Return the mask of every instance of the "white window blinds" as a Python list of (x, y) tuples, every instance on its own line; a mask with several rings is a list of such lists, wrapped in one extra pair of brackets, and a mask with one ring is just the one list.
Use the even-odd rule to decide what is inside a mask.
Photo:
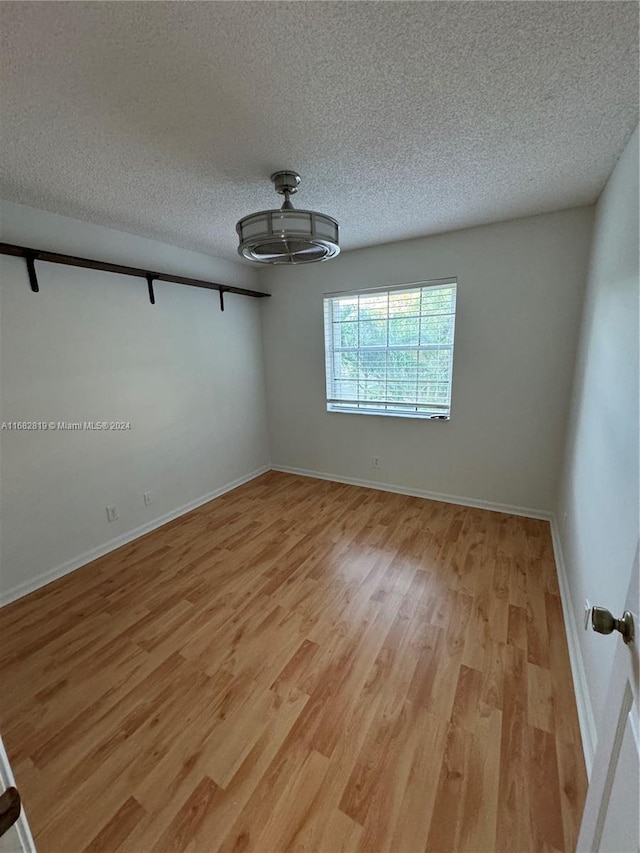
[(387, 414), (414, 417), (448, 418), (450, 414), (456, 298), (456, 279), (421, 283), (376, 290), (329, 294), (324, 299), (327, 410), (367, 414)]

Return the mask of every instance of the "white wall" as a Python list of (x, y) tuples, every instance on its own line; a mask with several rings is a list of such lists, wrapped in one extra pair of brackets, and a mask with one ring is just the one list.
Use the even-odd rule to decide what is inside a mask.
[[(270, 269), (263, 278), (273, 296), (263, 307), (267, 391), (272, 463), (277, 467), (293, 468), (472, 500), (547, 512), (554, 505), (591, 237), (593, 209), (588, 207), (346, 253), (325, 264)], [(326, 412), (322, 296), (327, 292), (450, 277), (458, 277), (458, 294), (451, 421), (442, 422)], [(381, 457), (380, 471), (371, 469), (372, 456)]]
[[(86, 561), (86, 554), (155, 521), (268, 465), (260, 312), (261, 300), (226, 294), (224, 314), (220, 312), (218, 292), (155, 282), (156, 305), (150, 305), (145, 280), (37, 262), (40, 293), (31, 293), (24, 259), (0, 256), (1, 296), (1, 421), (130, 421), (131, 430), (120, 432), (0, 432), (2, 495), (2, 555), (0, 593), (5, 600), (38, 584), (39, 577), (68, 563), (67, 569)], [(256, 289), (258, 277), (251, 268), (14, 204), (2, 205), (2, 241), (199, 277)], [(107, 524), (105, 507), (116, 504), (120, 520)], [(151, 490), (153, 505), (145, 507), (141, 495)]]
[[(597, 204), (593, 246), (565, 454), (557, 517), (570, 603), (576, 625), (582, 626), (583, 599), (608, 608), (618, 617), (623, 609), (639, 534), (639, 370), (638, 366), (639, 308), (638, 133), (636, 129)], [(587, 696), (597, 723), (603, 711), (608, 681), (617, 640), (578, 629), (576, 640), (586, 675)]]

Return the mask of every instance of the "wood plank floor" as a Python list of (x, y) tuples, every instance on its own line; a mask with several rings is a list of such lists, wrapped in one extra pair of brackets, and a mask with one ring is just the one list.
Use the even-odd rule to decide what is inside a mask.
[(390, 851), (573, 852), (587, 785), (548, 523), (272, 472), (0, 610), (1, 729), (40, 853), (119, 851), (134, 853), (236, 851)]

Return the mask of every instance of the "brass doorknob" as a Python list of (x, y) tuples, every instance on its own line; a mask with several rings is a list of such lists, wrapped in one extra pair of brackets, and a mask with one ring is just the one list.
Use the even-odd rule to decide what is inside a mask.
[(610, 634), (615, 630), (621, 633), (625, 644), (631, 643), (634, 638), (634, 622), (633, 617), (630, 611), (625, 611), (620, 619), (615, 619), (609, 610), (605, 608), (594, 606), (592, 609), (591, 618), (593, 631), (603, 634)]

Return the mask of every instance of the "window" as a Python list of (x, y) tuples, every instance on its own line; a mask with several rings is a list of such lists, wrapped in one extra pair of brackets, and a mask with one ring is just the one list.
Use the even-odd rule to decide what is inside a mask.
[(456, 279), (417, 283), (374, 290), (328, 294), (324, 297), (324, 314), (327, 402), (327, 411), (445, 419), (450, 415), (456, 297)]

